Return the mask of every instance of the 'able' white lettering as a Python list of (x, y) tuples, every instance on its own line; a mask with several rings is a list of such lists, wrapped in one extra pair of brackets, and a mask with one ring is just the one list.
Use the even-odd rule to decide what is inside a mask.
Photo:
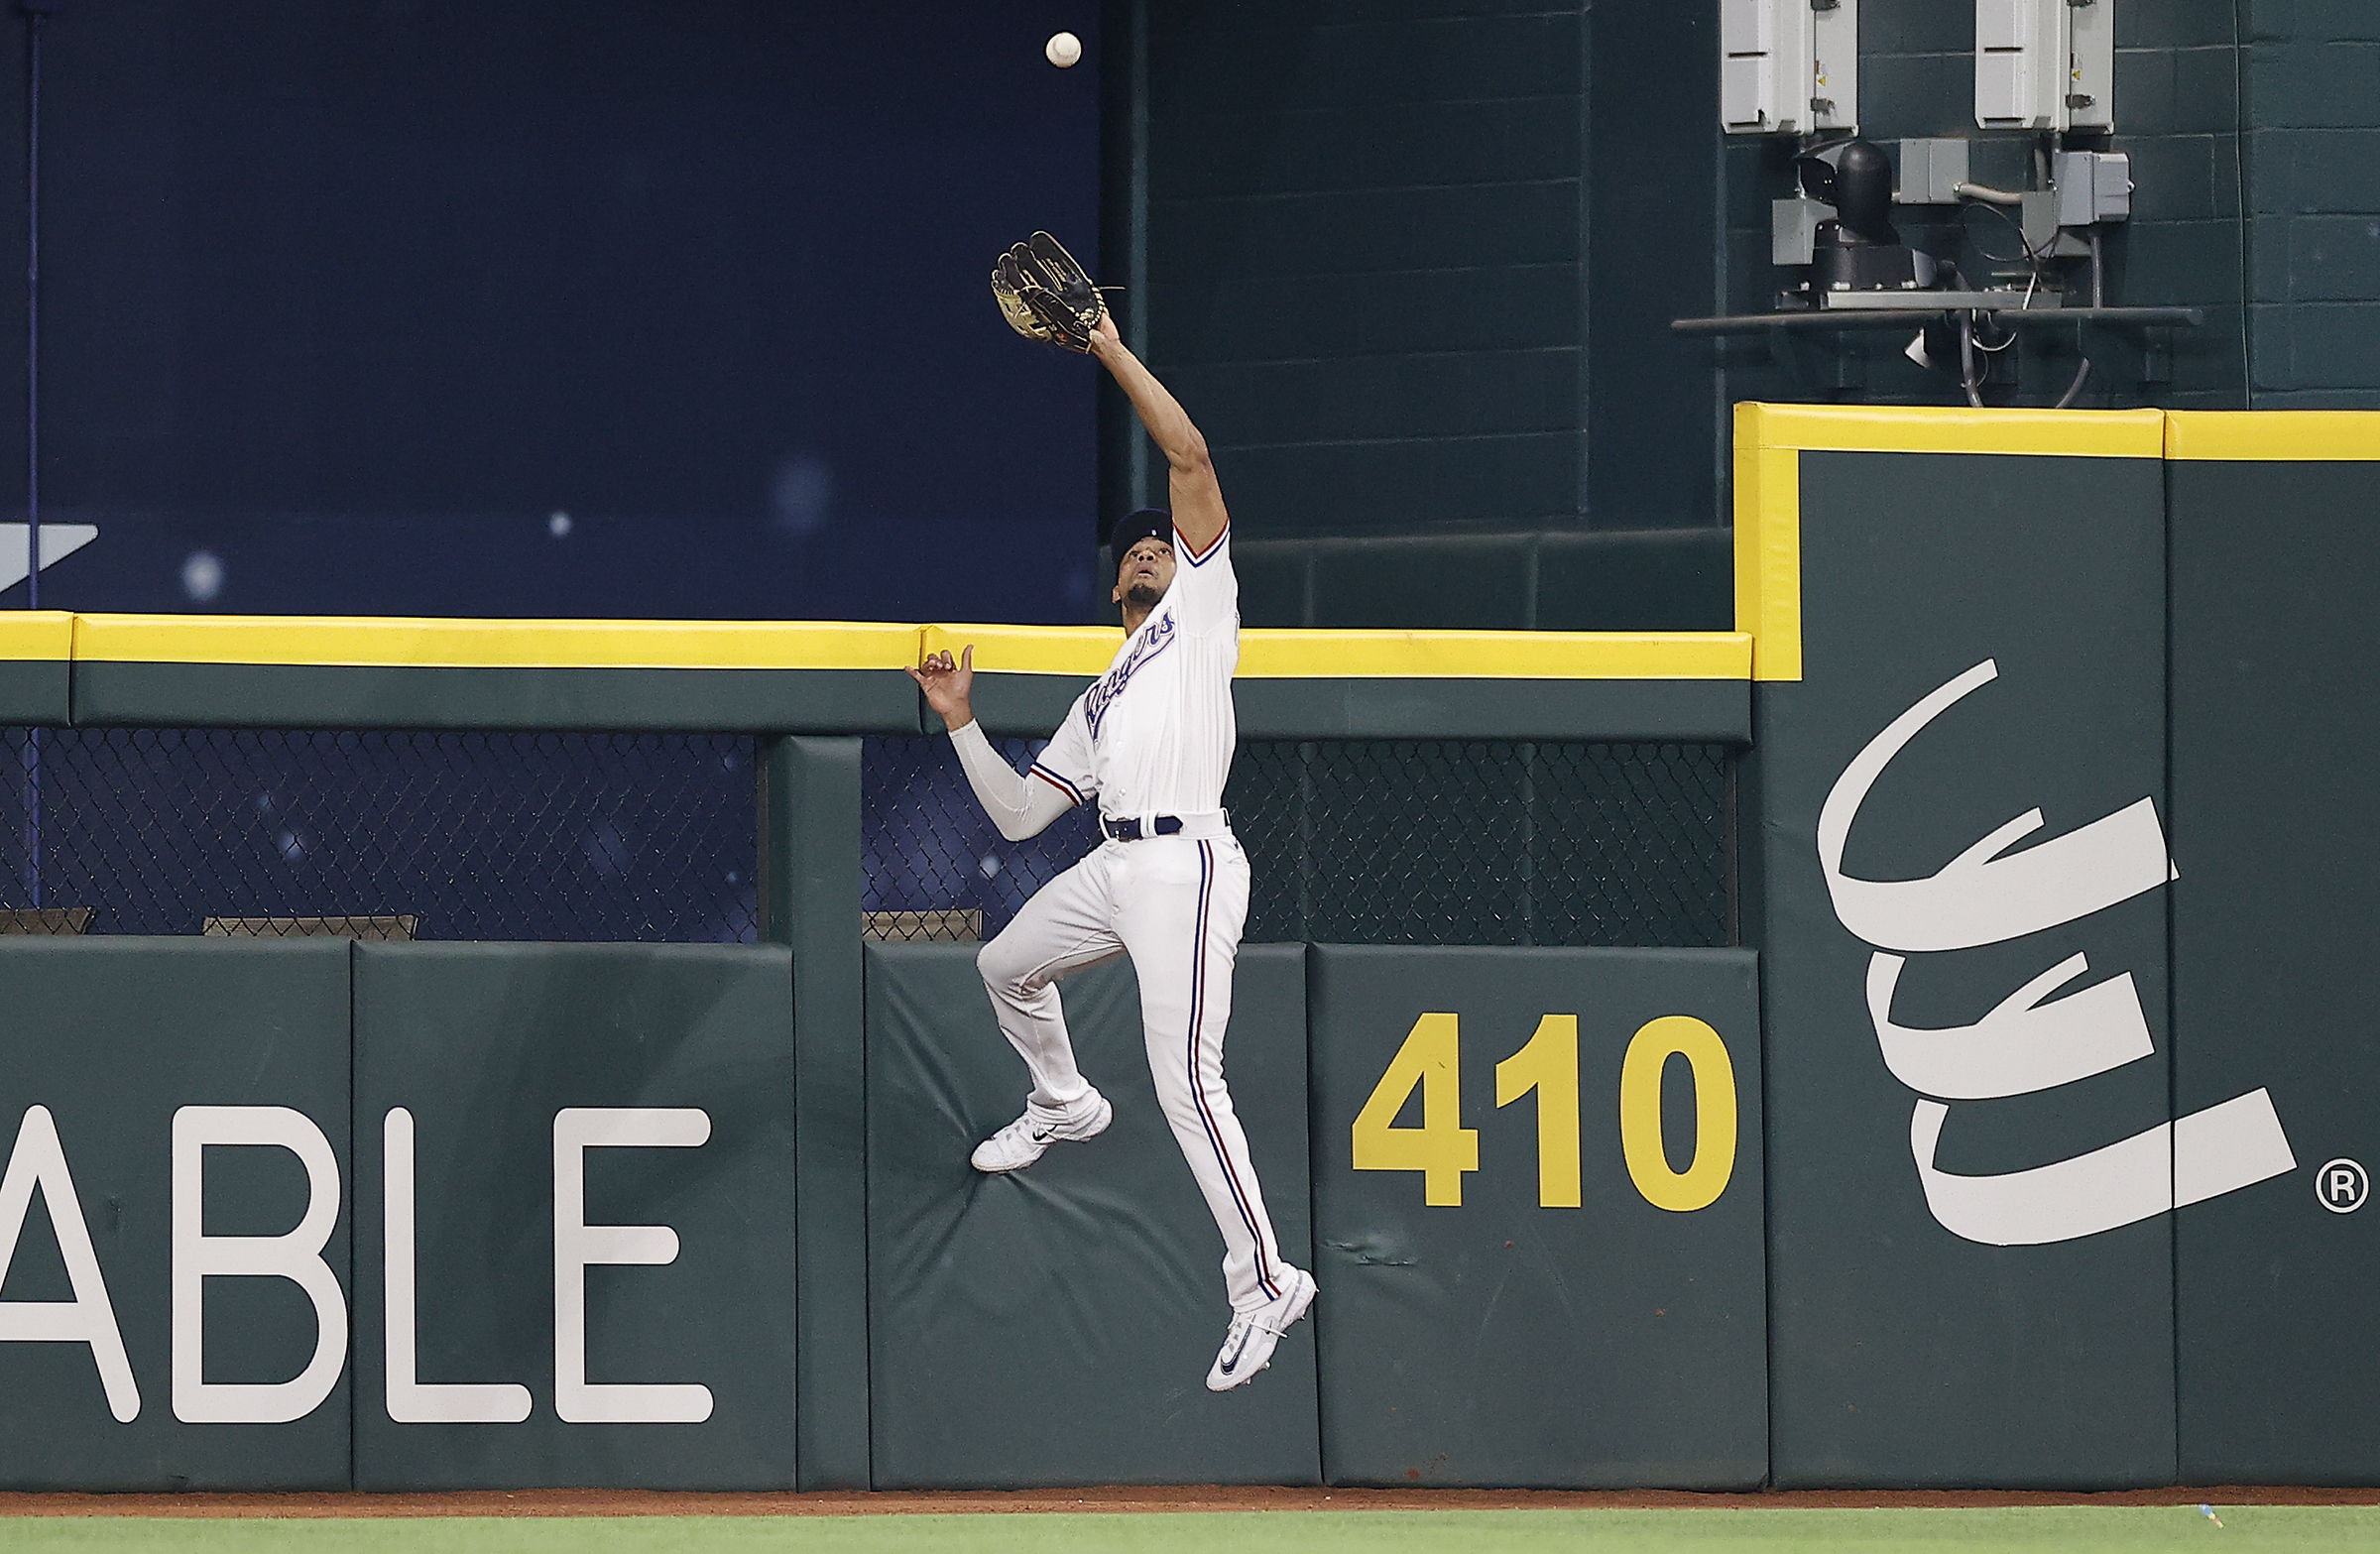
[[(345, 1297), (335, 1274), (321, 1255), (336, 1225), (341, 1205), (340, 1173), (330, 1143), (313, 1121), (292, 1108), (252, 1106), (189, 1106), (178, 1109), (172, 1120), (172, 1387), (175, 1416), (183, 1423), (287, 1423), (305, 1417), (325, 1400), (343, 1373), (348, 1336)], [(298, 1375), (284, 1383), (205, 1382), (203, 1348), (204, 1281), (211, 1277), (281, 1277), (298, 1285), (313, 1303), (317, 1341), (312, 1359)], [(284, 1235), (268, 1237), (207, 1236), (202, 1227), (204, 1149), (208, 1146), (282, 1147), (297, 1155), (307, 1173), (309, 1202), (297, 1227)]]
[(677, 1258), (680, 1241), (667, 1226), (592, 1226), (585, 1223), (584, 1150), (593, 1147), (693, 1147), (708, 1141), (711, 1124), (706, 1112), (696, 1108), (568, 1108), (557, 1113), (553, 1122), (555, 1407), (563, 1421), (591, 1423), (694, 1423), (709, 1419), (714, 1401), (707, 1385), (679, 1383), (597, 1384), (586, 1381), (586, 1334), (585, 1267), (598, 1264), (667, 1265)]
[[(299, 1111), (274, 1106), (186, 1106), (174, 1113), (171, 1128), (171, 1378), (174, 1417), (187, 1424), (282, 1424), (306, 1418), (328, 1398), (344, 1373), (350, 1319), (341, 1283), (323, 1255), (340, 1219), (343, 1186), (336, 1156), (321, 1129)], [(699, 1108), (569, 1108), (553, 1116), (553, 1279), (555, 1413), (567, 1423), (699, 1423), (711, 1417), (715, 1403), (709, 1386), (695, 1383), (594, 1383), (589, 1380), (586, 1270), (593, 1265), (670, 1265), (681, 1251), (675, 1230), (659, 1225), (590, 1225), (586, 1221), (585, 1155), (593, 1147), (685, 1148), (709, 1141), (711, 1119)], [(48, 1212), (72, 1292), (71, 1300), (0, 1300), (0, 1343), (78, 1343), (89, 1348), (110, 1411), (119, 1423), (137, 1419), (143, 1403), (56, 1124), (47, 1107), (28, 1108), (0, 1178), (0, 1287), (6, 1283), (37, 1189)], [(402, 1106), (384, 1114), (383, 1268), (387, 1412), (396, 1423), (521, 1424), (533, 1413), (530, 1388), (514, 1382), (425, 1382), (419, 1379), (416, 1119)], [(209, 1382), (204, 1350), (207, 1280), (278, 1277), (298, 1286), (314, 1308), (314, 1351), (301, 1373), (283, 1382)], [(205, 1160), (208, 1147), (281, 1148), (297, 1156), (308, 1180), (305, 1208), (295, 1228), (276, 1236), (209, 1235), (204, 1230)]]
[(61, 1342), (89, 1346), (112, 1415), (119, 1422), (132, 1422), (140, 1413), (141, 1399), (59, 1135), (49, 1109), (36, 1105), (26, 1111), (0, 1186), (0, 1286), (4, 1286), (18, 1247), (34, 1189), (40, 1187), (74, 1297), (69, 1301), (0, 1301), (0, 1342)]
[(394, 1108), (384, 1118), (384, 1316), (387, 1413), (394, 1422), (517, 1423), (529, 1419), (533, 1400), (527, 1386), (509, 1383), (422, 1383), (417, 1380), (416, 1254), (414, 1118), (406, 1108)]

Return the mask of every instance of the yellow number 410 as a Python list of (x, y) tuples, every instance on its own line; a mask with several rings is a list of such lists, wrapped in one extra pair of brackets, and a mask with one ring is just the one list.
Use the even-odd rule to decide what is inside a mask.
[[(1738, 1124), (1733, 1069), (1724, 1042), (1712, 1025), (1690, 1016), (1672, 1016), (1648, 1021), (1632, 1038), (1623, 1059), (1618, 1110), (1623, 1160), (1632, 1183), (1647, 1202), (1669, 1212), (1693, 1212), (1718, 1201), (1731, 1177)], [(1461, 1206), (1464, 1173), (1480, 1170), (1479, 1134), (1461, 1125), (1460, 1018), (1450, 1012), (1421, 1015), (1354, 1121), (1351, 1159), (1355, 1169), (1423, 1172), (1425, 1206)], [(1540, 1207), (1577, 1208), (1583, 1206), (1579, 1021), (1575, 1015), (1546, 1015), (1526, 1044), (1494, 1068), (1498, 1109), (1535, 1093)], [(1670, 1168), (1662, 1142), (1661, 1072), (1671, 1055), (1686, 1057), (1694, 1080), (1697, 1141), (1693, 1161), (1684, 1173)], [(1400, 1128), (1395, 1121), (1417, 1088), (1421, 1091), (1421, 1124)]]
[[(1358, 1170), (1414, 1170), (1424, 1173), (1424, 1203), (1429, 1206), (1459, 1206), (1462, 1201), (1462, 1175), (1479, 1169), (1478, 1131), (1460, 1127), (1459, 1017), (1454, 1013), (1421, 1015), (1353, 1123), (1353, 1167)], [(1394, 1121), (1417, 1086), (1423, 1094), (1420, 1127), (1397, 1127)]]

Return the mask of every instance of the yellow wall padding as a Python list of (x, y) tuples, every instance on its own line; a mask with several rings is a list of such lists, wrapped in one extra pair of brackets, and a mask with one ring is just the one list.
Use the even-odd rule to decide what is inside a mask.
[(2346, 411), (2278, 411), (2274, 412), (2174, 412), (2167, 415), (2165, 456), (2174, 460), (2222, 461), (2380, 461), (2380, 412)]
[(67, 611), (0, 611), (0, 660), (65, 660), (72, 657), (74, 617)]
[(2161, 458), (2166, 444), (2164, 411), (2074, 411), (1923, 407), (1777, 405), (1738, 405), (1735, 437), (1739, 448), (1748, 436), (1759, 447), (1840, 451)]
[(471, 667), (896, 668), (916, 660), (918, 630), (915, 626), (845, 623), (797, 623), (125, 615), (75, 616), (74, 657), (86, 660), (205, 663)]

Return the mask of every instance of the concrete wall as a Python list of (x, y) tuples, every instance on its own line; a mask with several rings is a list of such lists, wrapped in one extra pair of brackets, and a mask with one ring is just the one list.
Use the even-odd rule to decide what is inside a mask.
[(1159, 2), (1147, 6), (1149, 349), (1154, 363), (1200, 418), (1223, 464), (1244, 538), (1576, 523), (1583, 505), (1586, 299), (1584, 275), (1587, 32), (1583, 5), (1408, 4), (1383, 11), (1326, 0), (1283, 7)]
[(1708, 372), (1670, 349), (1660, 326), (1670, 312), (1704, 307), (1712, 288), (1710, 169), (1702, 155), (1712, 24), (1699, 8), (1427, 0), (1380, 6), (1330, 0), (1259, 6), (1152, 0), (1136, 8), (1144, 64), (1146, 241), (1149, 355), (1197, 413), (1224, 461), (1246, 538), (1482, 530), (1661, 528), (1712, 523), (1710, 474), (1639, 458), (1675, 421), (1712, 413)]
[[(1240, 530), (1249, 624), (1614, 629), (1725, 627), (1724, 600), (1680, 574), (1674, 532), (1717, 523), (1718, 468), (1695, 428), (1718, 424), (1718, 384), (1707, 363), (1668, 339), (1667, 318), (1710, 309), (1716, 273), (1710, 14), (1707, 8), (1416, 0), (1386, 6), (1320, 0), (1266, 6), (1139, 0), (1110, 6), (1111, 62), (1108, 241), (1148, 300), (1119, 312), (1211, 438)], [(1163, 498), (1163, 472), (1111, 396), (1103, 486), (1110, 510)], [(1306, 549), (1304, 540), (1462, 536), (1447, 548)]]
[(2360, 0), (2254, 0), (2247, 65), (2249, 261), (2253, 403), (2256, 408), (2369, 408), (2380, 404), (2380, 10)]

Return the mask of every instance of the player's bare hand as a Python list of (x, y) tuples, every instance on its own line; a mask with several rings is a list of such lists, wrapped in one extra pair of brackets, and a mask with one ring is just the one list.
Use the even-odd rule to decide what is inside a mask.
[(925, 656), (919, 666), (906, 670), (922, 691), (929, 707), (953, 730), (973, 721), (971, 695), (973, 673), (972, 647), (970, 643), (964, 647), (956, 659), (947, 650)]
[(1093, 336), (1090, 353), (1097, 356), (1106, 345), (1121, 345), (1121, 337), (1113, 312), (1104, 305), (1104, 298), (1101, 316), (1092, 332)]

